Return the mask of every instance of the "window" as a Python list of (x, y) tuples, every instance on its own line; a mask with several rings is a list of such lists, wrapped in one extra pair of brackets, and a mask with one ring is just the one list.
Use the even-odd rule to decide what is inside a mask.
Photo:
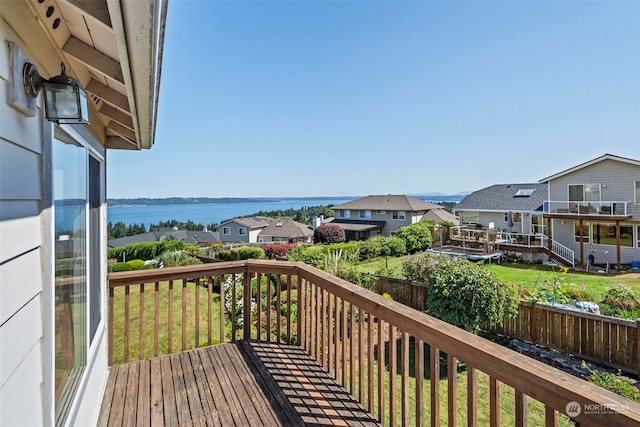
[(569, 207), (572, 212), (578, 212), (578, 206), (590, 206), (598, 212), (599, 204), (595, 204), (592, 206), (588, 203), (577, 203), (580, 202), (600, 202), (600, 184), (581, 184), (577, 185), (568, 185), (568, 193)]
[[(512, 222), (514, 223), (518, 223), (522, 222), (522, 213), (520, 212), (512, 212)], [(505, 211), (504, 216), (504, 222), (508, 222), (509, 213)]]
[(635, 181), (635, 204), (640, 205), (640, 181)]
[(544, 229), (545, 229), (543, 217), (542, 215), (531, 215), (531, 232), (534, 234), (544, 234)]
[(359, 213), (359, 218), (362, 219), (371, 219), (371, 211), (369, 210), (361, 210)]
[(55, 395), (56, 424), (63, 424), (72, 405), (88, 361), (88, 354), (102, 319), (103, 280), (102, 257), (104, 243), (101, 232), (103, 220), (104, 188), (102, 181), (104, 162), (92, 154), (88, 148), (56, 127), (52, 148), (52, 184), (54, 217), (55, 295), (54, 311)]
[(520, 189), (516, 192), (515, 197), (530, 197), (533, 193), (536, 190), (534, 189)]
[(395, 220), (405, 220), (405, 211), (393, 211), (392, 218)]
[[(589, 235), (590, 227), (590, 223), (587, 222), (582, 224), (582, 241), (586, 243), (590, 242)], [(580, 223), (578, 222), (574, 222), (574, 241), (576, 242), (580, 242)]]
[[(616, 228), (615, 224), (601, 223), (592, 223), (592, 243), (597, 244), (617, 246)], [(620, 225), (620, 246), (633, 247), (633, 225)]]
[(461, 211), (459, 212), (460, 216), (460, 220), (462, 224), (475, 224), (479, 223), (479, 212), (475, 211)]
[(382, 214), (382, 215), (386, 214), (386, 211), (382, 210), (378, 210), (377, 212), (376, 210), (376, 214)]
[(636, 225), (636, 247), (639, 247), (640, 249), (640, 225)]
[(346, 219), (350, 218), (350, 211), (348, 210), (339, 210), (338, 213), (338, 217), (341, 218), (346, 218)]
[(231, 234), (230, 227), (223, 227), (222, 230), (222, 234), (225, 235), (229, 235)]
[(238, 230), (238, 235), (243, 236), (247, 234), (247, 229), (244, 227), (239, 227)]

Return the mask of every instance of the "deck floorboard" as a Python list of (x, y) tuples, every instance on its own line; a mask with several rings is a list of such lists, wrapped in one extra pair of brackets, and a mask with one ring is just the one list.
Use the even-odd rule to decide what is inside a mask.
[(238, 341), (111, 367), (98, 426), (124, 425), (153, 426), (161, 425), (210, 426), (377, 426), (381, 425), (300, 347), (280, 344), (251, 341)]

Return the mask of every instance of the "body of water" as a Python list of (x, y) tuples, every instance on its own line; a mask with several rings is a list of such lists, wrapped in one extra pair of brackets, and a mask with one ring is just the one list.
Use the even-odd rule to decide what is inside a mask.
[(358, 197), (338, 197), (334, 198), (322, 197), (320, 198), (288, 198), (272, 199), (278, 201), (234, 203), (191, 204), (177, 205), (132, 206), (120, 207), (107, 207), (107, 221), (113, 223), (122, 222), (126, 225), (135, 224), (143, 224), (148, 228), (152, 224), (156, 224), (162, 221), (175, 220), (185, 222), (189, 220), (206, 225), (215, 223), (219, 224), (223, 221), (234, 218), (253, 214), (262, 211), (266, 212), (279, 210), (300, 209), (304, 207), (334, 205), (343, 204)]

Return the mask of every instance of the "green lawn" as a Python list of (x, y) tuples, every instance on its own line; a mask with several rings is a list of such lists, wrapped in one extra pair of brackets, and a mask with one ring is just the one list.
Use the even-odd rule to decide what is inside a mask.
[[(548, 283), (557, 281), (567, 286), (584, 284), (586, 291), (596, 294), (602, 294), (605, 289), (616, 284), (622, 284), (640, 290), (640, 275), (632, 273), (626, 273), (605, 275), (594, 273), (587, 273), (571, 270), (565, 273), (558, 267), (552, 267), (539, 264), (523, 264), (507, 263), (493, 264), (485, 264), (486, 268), (491, 271), (503, 282), (508, 284), (515, 283), (516, 287), (529, 290), (535, 289)], [(386, 268), (401, 272), (403, 257), (382, 257), (360, 262), (357, 267), (363, 271), (373, 273), (382, 268)]]

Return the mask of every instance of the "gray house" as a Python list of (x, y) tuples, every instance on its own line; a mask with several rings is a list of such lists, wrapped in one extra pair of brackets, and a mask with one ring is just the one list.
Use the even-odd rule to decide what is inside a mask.
[(280, 219), (257, 216), (255, 217), (250, 217), (236, 218), (222, 223), (218, 226), (219, 240), (225, 243), (252, 243), (275, 242), (287, 242), (291, 240), (298, 242), (312, 243), (313, 231), (309, 226), (290, 219)]
[(526, 234), (544, 233), (543, 204), (548, 198), (547, 185), (543, 183), (527, 183), (523, 184), (502, 184), (494, 185), (475, 191), (464, 197), (453, 210), (459, 216), (461, 225), (479, 225), (483, 227), (501, 229), (511, 232)]
[(371, 237), (379, 236), (389, 236), (402, 227), (424, 220), (431, 219), (437, 221), (446, 221), (457, 224), (459, 219), (436, 204), (405, 195), (370, 195), (333, 207), (334, 213), (334, 218), (330, 223), (340, 225), (345, 231), (347, 240), (364, 240)]
[(578, 165), (543, 179), (548, 185), (548, 198), (544, 205), (544, 215), (551, 240), (558, 242), (574, 251), (577, 263), (584, 266), (595, 263), (603, 266), (609, 264), (618, 268), (633, 261), (640, 261), (640, 160), (606, 154), (597, 158)]
[[(515, 184), (495, 185), (477, 191), (464, 198), (455, 208), (463, 226), (484, 229), (497, 228), (504, 248), (533, 254), (531, 260), (552, 258), (573, 266), (577, 265), (587, 267), (597, 264), (601, 267), (612, 266), (619, 269), (640, 259), (640, 161), (608, 154), (599, 157), (548, 177), (535, 184)], [(452, 238), (463, 239), (471, 233), (452, 229)]]
[(108, 1), (104, 0), (0, 1), (0, 426), (95, 426), (108, 375), (106, 252), (106, 165), (109, 149), (149, 149), (154, 142), (167, 1)]

